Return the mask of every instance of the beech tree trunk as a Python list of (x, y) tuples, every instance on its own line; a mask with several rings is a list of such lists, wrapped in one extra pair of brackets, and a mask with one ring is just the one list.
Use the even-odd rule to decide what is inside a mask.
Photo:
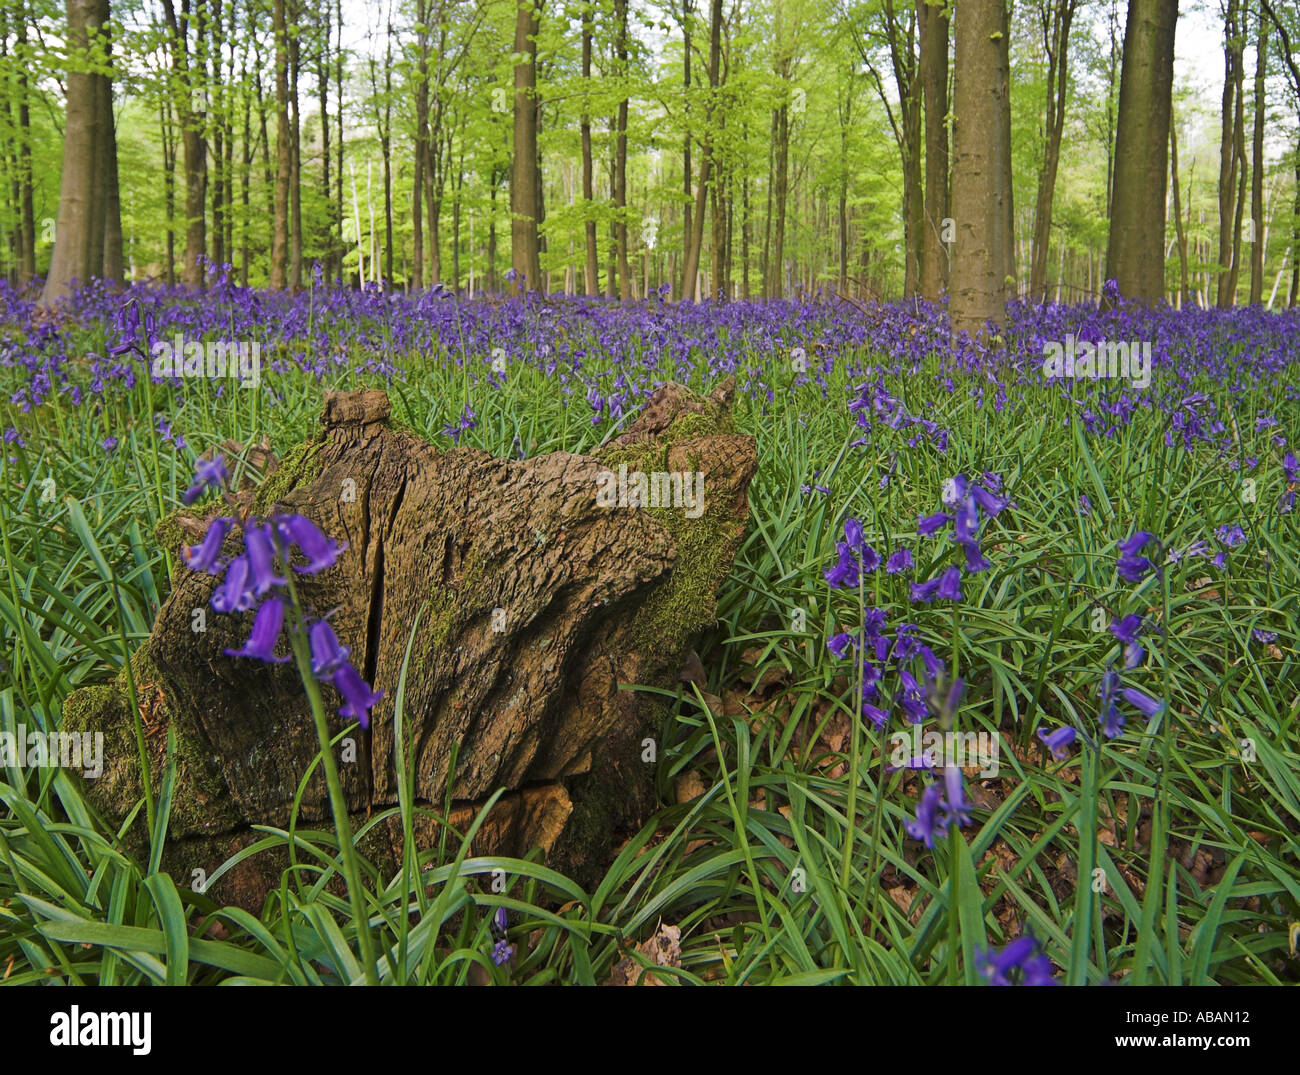
[(273, 0), (273, 28), (275, 52), (275, 86), (277, 133), (274, 208), (272, 235), (270, 283), (271, 289), (282, 290), (287, 286), (289, 274), (290, 216), (290, 185), (292, 177), (292, 160), (290, 144), (288, 53), (285, 0)]
[(1008, 84), (1001, 71), (1002, 50), (998, 40), (1005, 25), (1005, 0), (968, 0), (956, 9), (955, 39), (952, 210), (956, 228), (949, 303), (953, 335), (984, 336), (988, 322), (1000, 327), (1004, 320), (1006, 295), (1005, 268), (1006, 217), (1002, 142), (1004, 95)]
[(1261, 10), (1257, 31), (1252, 144), (1251, 192), (1251, 218), (1253, 226), (1253, 241), (1251, 249), (1251, 270), (1249, 303), (1254, 306), (1262, 301), (1266, 247), (1264, 215), (1264, 158), (1263, 149), (1266, 114), (1266, 89), (1265, 84), (1267, 67), (1268, 24)]
[(1069, 37), (1078, 0), (1042, 0), (1043, 6), (1040, 10), (1043, 43), (1048, 59), (1048, 82), (1044, 123), (1045, 143), (1043, 164), (1038, 179), (1031, 258), (1030, 293), (1035, 301), (1046, 302), (1048, 290), (1048, 260), (1055, 185), (1064, 126), (1069, 74), (1068, 57)]
[(515, 275), (512, 291), (519, 293), (526, 289), (538, 290), (542, 289), (538, 224), (540, 219), (537, 130), (536, 81), (537, 36), (543, 0), (517, 0), (514, 46), (513, 52), (525, 58), (514, 67), (513, 131), (514, 135), (512, 172), (510, 185), (512, 266)]
[[(947, 249), (942, 240), (943, 221), (950, 216), (948, 110), (948, 74), (949, 20), (941, 3), (922, 0), (918, 7), (921, 75), (924, 106), (925, 171), (924, 216), (920, 289), (922, 296), (931, 301), (938, 301), (948, 285), (950, 267)], [(843, 261), (847, 245), (847, 235), (842, 235), (841, 256)]]
[(96, 278), (120, 279), (122, 274), (120, 213), (118, 203), (116, 157), (110, 77), (92, 69), (108, 59), (109, 0), (66, 0), (67, 42), (73, 54), (66, 84), (67, 97), (63, 163), (55, 245), (40, 302), (45, 307), (70, 294), (74, 281), (85, 284)]
[(584, 264), (584, 288), (586, 296), (599, 296), (599, 277), (596, 221), (594, 217), (594, 196), (591, 121), (587, 108), (585, 95), (590, 87), (592, 54), (593, 10), (592, 0), (587, 0), (582, 9), (582, 73), (584, 89), (584, 104), (580, 121), (582, 152), (582, 185), (584, 204), (585, 259)]
[(1106, 279), (1115, 279), (1121, 296), (1145, 303), (1156, 303), (1164, 295), (1164, 244), (1168, 162), (1167, 157), (1173, 76), (1173, 59), (1178, 0), (1130, 0), (1125, 32), (1115, 152), (1113, 207), (1106, 255)]

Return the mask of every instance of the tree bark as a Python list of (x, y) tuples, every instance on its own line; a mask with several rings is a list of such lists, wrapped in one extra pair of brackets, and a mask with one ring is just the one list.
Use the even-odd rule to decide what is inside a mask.
[(683, 261), (682, 285), (680, 295), (681, 300), (694, 299), (703, 242), (706, 196), (713, 169), (713, 124), (720, 70), (720, 49), (722, 14), (722, 0), (711, 0), (708, 76), (710, 95), (706, 111), (703, 153), (699, 179), (695, 194), (691, 233)]
[(538, 204), (536, 74), (537, 36), (543, 0), (517, 0), (515, 31), (513, 52), (525, 59), (514, 66), (514, 87), (513, 158), (510, 189), (512, 266), (514, 272), (513, 291), (520, 294), (526, 289), (540, 290), (542, 286), (538, 227), (540, 208)]
[[(942, 3), (921, 0), (918, 9), (922, 90), (924, 99), (925, 181), (923, 234), (920, 289), (922, 296), (931, 301), (938, 301), (948, 285), (950, 267), (947, 250), (942, 241), (943, 221), (950, 216), (949, 180), (948, 93), (948, 77), (949, 21)], [(847, 262), (847, 223), (841, 220), (841, 263)], [(848, 288), (845, 281), (840, 289)]]
[[(70, 294), (74, 281), (84, 285), (114, 269), (110, 278), (121, 278), (121, 229), (117, 206), (115, 140), (112, 130), (111, 83), (108, 76), (93, 69), (108, 59), (109, 0), (66, 0), (67, 40), (73, 58), (67, 76), (64, 154), (55, 242), (50, 268), (39, 303), (46, 307)], [(116, 265), (111, 264), (114, 232), (116, 236)]]
[(1121, 296), (1148, 304), (1158, 302), (1164, 294), (1164, 237), (1168, 164), (1167, 155), (1172, 92), (1174, 43), (1178, 0), (1133, 0), (1129, 5), (1124, 44), (1116, 141), (1114, 191), (1106, 260), (1106, 278), (1115, 280)]
[[(394, 702), (403, 679), (413, 800), (463, 819), (501, 787), (508, 791), (474, 845), (474, 853), (521, 855), (541, 845), (551, 864), (590, 886), (654, 805), (647, 750), (656, 747), (664, 713), (649, 695), (618, 689), (621, 681), (673, 688), (694, 635), (716, 618), (716, 593), (746, 532), (748, 486), (757, 468), (753, 438), (736, 435), (730, 415), (734, 379), (704, 400), (671, 383), (659, 389), (630, 428), (594, 457), (560, 453), (513, 461), (465, 447), (440, 452), (422, 439), (388, 424), (388, 398), (381, 392), (327, 393), (321, 434), (249, 499), (248, 510), (259, 519), (277, 507), (310, 516), (327, 534), (350, 542), (334, 567), (296, 581), (303, 607), (324, 610), (364, 679), (385, 691), (365, 732), (354, 727), (340, 745), (345, 796), (358, 817), (398, 802)], [(131, 662), (151, 716), (175, 732), (184, 758), (169, 821), (169, 847), (182, 861), (218, 861), (261, 836), (252, 825), (287, 825), (299, 784), (319, 750), (303, 689), (292, 665), (258, 664), (225, 656), (247, 636), (251, 616), (208, 616), (206, 632), (192, 631), (193, 610), (208, 605), (217, 579), (185, 571), (160, 612), (146, 648)], [(83, 690), (65, 706), (66, 726), (105, 732), (108, 771), (87, 790), (99, 809), (119, 820), (138, 803), (142, 788), (125, 675), (116, 688)], [(687, 475), (704, 493), (703, 514), (687, 519), (688, 505), (624, 506), (599, 499), (614, 486), (634, 487), (645, 472)], [(259, 906), (285, 864), (262, 856), (211, 893), (222, 901)], [(361, 851), (390, 871), (403, 846), (401, 824), (380, 828)], [(329, 806), (319, 771), (305, 784), (299, 825), (329, 824)], [(178, 532), (200, 533), (208, 522), (181, 516)], [(422, 821), (417, 844), (431, 847), (440, 833)], [(153, 779), (160, 779), (165, 760), (160, 749), (149, 759)]]
[(1039, 173), (1035, 209), (1031, 263), (1030, 293), (1035, 301), (1046, 302), (1048, 287), (1048, 260), (1055, 185), (1064, 126), (1069, 76), (1068, 55), (1069, 36), (1078, 0), (1040, 0), (1039, 14), (1041, 22), (1043, 44), (1048, 60), (1046, 107), (1044, 123), (1045, 145), (1043, 165)]
[(597, 225), (594, 215), (594, 195), (591, 122), (587, 104), (587, 95), (590, 91), (593, 25), (593, 0), (585, 0), (582, 11), (582, 74), (584, 91), (583, 108), (580, 121), (582, 153), (582, 187), (584, 203), (585, 258), (584, 263), (584, 291), (587, 296), (599, 296), (599, 280), (597, 238)]
[(1264, 130), (1266, 119), (1266, 86), (1268, 37), (1267, 22), (1261, 10), (1256, 41), (1256, 63), (1254, 89), (1254, 107), (1252, 143), (1251, 194), (1251, 218), (1253, 225), (1253, 241), (1251, 251), (1251, 274), (1249, 302), (1253, 306), (1261, 303), (1264, 280), (1266, 245), (1264, 214)]
[(1001, 76), (1002, 51), (998, 40), (1006, 21), (1004, 0), (968, 0), (956, 9), (955, 27), (954, 98), (956, 104), (953, 138), (952, 207), (956, 233), (949, 302), (953, 338), (965, 333), (978, 338), (985, 334), (987, 322), (1000, 326), (1005, 316), (1006, 289), (1004, 252), (1005, 222), (1002, 157), (1002, 111), (1006, 82)]
[(292, 177), (292, 164), (288, 107), (289, 87), (289, 62), (286, 17), (286, 0), (273, 0), (273, 31), (275, 47), (275, 88), (277, 132), (274, 213), (272, 231), (270, 286), (273, 290), (282, 290), (287, 286), (289, 278), (290, 210), (290, 185)]

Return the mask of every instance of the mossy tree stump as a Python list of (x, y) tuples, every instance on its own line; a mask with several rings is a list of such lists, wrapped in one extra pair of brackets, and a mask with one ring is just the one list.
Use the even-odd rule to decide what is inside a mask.
[[(292, 453), (258, 493), (252, 514), (297, 511), (349, 546), (332, 569), (298, 579), (300, 599), (312, 615), (327, 615), (364, 679), (385, 691), (366, 731), (355, 728), (339, 750), (346, 795), (358, 821), (399, 801), (394, 734), (397, 688), (409, 647), (403, 709), (415, 800), (433, 812), (452, 804), (451, 823), (464, 823), (497, 789), (507, 789), (474, 842), (474, 853), (520, 855), (540, 845), (554, 865), (582, 880), (599, 876), (620, 836), (641, 823), (653, 805), (653, 767), (642, 761), (644, 739), (657, 737), (661, 710), (632, 684), (672, 688), (692, 637), (715, 618), (715, 596), (746, 530), (748, 485), (757, 468), (753, 439), (733, 432), (730, 382), (705, 400), (671, 383), (660, 389), (626, 432), (590, 457), (561, 452), (516, 462), (466, 447), (444, 452), (389, 422), (389, 398), (380, 391), (327, 394), (320, 436)], [(258, 836), (252, 825), (287, 826), (299, 784), (318, 748), (305, 695), (292, 663), (274, 666), (224, 656), (247, 637), (253, 615), (216, 616), (208, 605), (216, 579), (182, 570), (133, 669), (148, 729), (175, 728), (182, 763), (165, 862), (177, 873), (208, 872)], [(114, 819), (125, 815), (141, 793), (132, 719), (121, 684), (78, 691), (67, 704), (68, 725), (105, 731), (107, 772), (87, 786), (93, 802)], [(673, 487), (662, 475), (701, 476), (703, 504), (611, 505), (604, 495), (612, 473), (649, 475), (657, 493)], [(225, 876), (210, 895), (252, 907), (279, 881), (279, 856), (261, 854)], [(392, 864), (401, 850), (401, 826), (393, 819), (372, 829), (361, 849), (381, 864)], [(302, 795), (298, 826), (329, 826), (324, 780), (315, 774)], [(153, 735), (152, 779), (158, 780), (166, 736)], [(417, 836), (432, 841), (438, 824), (426, 817)], [(205, 609), (205, 631), (194, 630), (197, 609)]]

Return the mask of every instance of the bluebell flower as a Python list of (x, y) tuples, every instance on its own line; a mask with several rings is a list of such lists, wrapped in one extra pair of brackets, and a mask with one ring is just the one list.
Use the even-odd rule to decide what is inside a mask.
[(910, 549), (904, 546), (893, 552), (886, 562), (886, 572), (891, 575), (903, 573), (914, 568), (914, 562)]
[(1054, 985), (1050, 961), (1039, 949), (1038, 941), (1031, 936), (1025, 935), (1009, 943), (999, 952), (993, 949), (986, 949), (977, 955), (977, 970), (993, 986), (1008, 986), (1019, 983), (1027, 986)]
[(916, 819), (905, 823), (906, 832), (914, 839), (921, 841), (926, 848), (933, 849), (936, 836), (941, 834), (947, 827), (947, 823), (941, 815), (942, 792), (938, 784), (931, 784), (924, 789), (918, 802)]
[(843, 659), (850, 646), (854, 645), (854, 639), (852, 635), (846, 632), (834, 635), (827, 641), (827, 647), (834, 656), (839, 659)]
[(256, 614), (249, 638), (240, 650), (225, 648), (225, 654), (229, 656), (254, 658), (268, 663), (284, 663), (291, 659), (287, 656), (277, 658), (273, 653), (282, 628), (284, 616), (284, 604), (278, 597), (272, 596), (263, 601)]
[(183, 561), (189, 569), (210, 574), (218, 574), (221, 566), (218, 559), (223, 542), (229, 530), (236, 520), (232, 517), (218, 517), (212, 520), (204, 537), (198, 545), (183, 547), (181, 553)]
[(1068, 755), (1068, 749), (1074, 742), (1077, 734), (1075, 729), (1069, 726), (1065, 726), (1049, 733), (1043, 728), (1038, 729), (1037, 736), (1048, 748), (1057, 760), (1064, 760)]

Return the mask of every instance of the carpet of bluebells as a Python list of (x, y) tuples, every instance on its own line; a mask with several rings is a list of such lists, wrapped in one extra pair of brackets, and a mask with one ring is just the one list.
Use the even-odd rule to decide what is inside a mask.
[[(313, 568), (332, 562), (333, 540), (300, 515), (248, 521), (246, 554), (227, 564), (214, 558), (234, 518), (216, 518), (208, 542), (172, 548), (154, 538), (159, 521), (232, 478), (256, 480), (256, 447), (283, 454), (313, 433), (325, 389), (385, 387), (397, 419), (444, 448), (460, 443), (512, 458), (592, 449), (624, 428), (658, 386), (672, 379), (704, 394), (734, 375), (736, 426), (758, 442), (749, 532), (698, 652), (706, 675), (668, 695), (654, 778), (662, 806), (592, 892), (530, 860), (466, 859), (457, 839), (426, 851), (396, 880), (355, 868), (344, 841), (314, 833), (316, 857), (252, 918), (156, 872), (165, 819), (147, 802), (151, 855), (142, 862), (86, 804), (75, 775), (9, 763), (0, 775), (0, 957), (19, 980), (188, 981), (603, 982), (626, 959), (668, 981), (727, 982), (1243, 984), (1300, 981), (1300, 553), (1294, 498), (1300, 479), (1300, 311), (1222, 310), (1013, 304), (1000, 334), (951, 347), (943, 308), (912, 302), (864, 306), (829, 294), (787, 301), (688, 304), (394, 293), (314, 285), (297, 296), (240, 289), (219, 273), (210, 290), (90, 287), (55, 311), (0, 286), (0, 542), (0, 731), (56, 729), (69, 691), (113, 679), (147, 635), (177, 564), (226, 574), (213, 609), (250, 615), (250, 641), (230, 659), (283, 660), (289, 635), (307, 681), (332, 682), (346, 723), (398, 685), (363, 683), (325, 621), (298, 622), (288, 567), (295, 546)], [(1067, 340), (1150, 344), (1151, 380), (1045, 377), (1045, 349)], [(155, 373), (156, 345), (196, 341), (255, 345), (258, 381)], [(680, 928), (680, 953), (655, 963), (650, 942), (664, 923)], [(983, 745), (981, 758), (953, 755), (947, 731)], [(323, 890), (334, 872), (350, 881), (351, 905)], [(504, 894), (489, 883), (498, 865), (510, 880)]]

